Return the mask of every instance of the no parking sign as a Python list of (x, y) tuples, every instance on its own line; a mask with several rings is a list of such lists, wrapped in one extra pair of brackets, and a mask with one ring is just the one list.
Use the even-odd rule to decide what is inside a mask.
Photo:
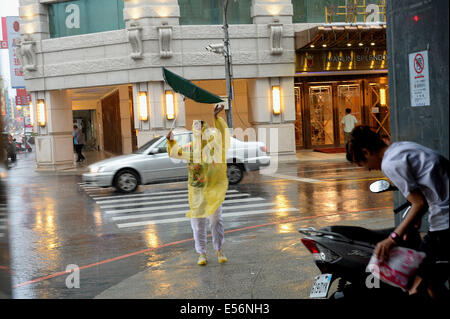
[(428, 69), (428, 51), (422, 51), (409, 54), (409, 64), (410, 86), (411, 107), (422, 106), (429, 106), (430, 104), (429, 74)]

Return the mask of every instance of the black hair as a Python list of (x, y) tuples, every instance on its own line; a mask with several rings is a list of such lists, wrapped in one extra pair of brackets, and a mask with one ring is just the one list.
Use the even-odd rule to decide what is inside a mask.
[(347, 114), (350, 114), (351, 112), (351, 108), (346, 108), (345, 110)]
[(360, 125), (354, 128), (351, 133), (349, 142), (346, 145), (346, 157), (348, 161), (355, 163), (363, 162), (367, 160), (362, 150), (364, 148), (372, 152), (378, 151), (387, 146), (387, 145), (381, 137), (368, 126)]

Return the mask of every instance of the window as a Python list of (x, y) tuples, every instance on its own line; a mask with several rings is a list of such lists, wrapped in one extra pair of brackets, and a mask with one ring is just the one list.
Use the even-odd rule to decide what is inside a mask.
[(167, 153), (167, 139), (165, 139), (158, 145), (157, 149), (157, 153)]
[(156, 142), (161, 139), (161, 136), (160, 136), (153, 138), (153, 139), (146, 143), (138, 149), (135, 153), (138, 154), (143, 154)]
[[(346, 4), (351, 5), (354, 1), (338, 0), (292, 0), (294, 16), (293, 17), (293, 23), (325, 23), (326, 21), (325, 8), (335, 6), (338, 14), (333, 16), (333, 22), (346, 22)], [(378, 8), (380, 15), (378, 18), (380, 21), (384, 21), (380, 13), (384, 12), (384, 5), (382, 0), (367, 0), (365, 1), (360, 1), (356, 8), (357, 12), (357, 22), (364, 22), (364, 20), (369, 14), (374, 13), (373, 8), (367, 6), (375, 4)]]
[[(173, 136), (179, 146), (183, 146), (191, 142), (192, 138), (191, 139), (191, 134), (177, 134)], [(163, 139), (157, 146), (158, 153), (167, 153), (167, 139)]]
[[(219, 25), (223, 24), (223, 11), (222, 0), (178, 0), (180, 11), (180, 25)], [(229, 0), (227, 14), (227, 20), (229, 24), (252, 24), (252, 19), (250, 15), (251, 0), (237, 0), (239, 1)]]
[(50, 4), (48, 8), (49, 16), (50, 37), (54, 38), (115, 30), (124, 29), (125, 25), (123, 18), (123, 14), (124, 4), (123, 0), (75, 0), (65, 2)]

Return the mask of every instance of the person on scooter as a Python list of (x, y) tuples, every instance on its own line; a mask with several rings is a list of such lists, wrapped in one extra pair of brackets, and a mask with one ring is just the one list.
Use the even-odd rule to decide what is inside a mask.
[(395, 142), (387, 145), (385, 141), (368, 126), (358, 126), (353, 129), (349, 142), (346, 146), (348, 160), (370, 170), (381, 170), (386, 177), (393, 183), (411, 204), (411, 208), (407, 216), (395, 229), (388, 238), (378, 243), (374, 252), (378, 259), (386, 262), (389, 256), (389, 251), (401, 241), (412, 227), (419, 227), (423, 215), (428, 211), (429, 229), (420, 249), (426, 253), (427, 257), (422, 263), (409, 293), (415, 294), (419, 285), (422, 281), (427, 285), (429, 293), (433, 298), (434, 292), (432, 288), (435, 279), (432, 266), (436, 260), (448, 260), (450, 250), (449, 227), (449, 161), (435, 151), (414, 142)]

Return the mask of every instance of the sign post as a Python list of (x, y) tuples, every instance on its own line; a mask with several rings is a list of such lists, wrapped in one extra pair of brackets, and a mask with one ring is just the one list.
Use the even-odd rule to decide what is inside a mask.
[(409, 53), (409, 65), (410, 87), (410, 93), (411, 105), (412, 107), (423, 106), (430, 106), (430, 94), (428, 64), (428, 51), (419, 51), (421, 52)]

